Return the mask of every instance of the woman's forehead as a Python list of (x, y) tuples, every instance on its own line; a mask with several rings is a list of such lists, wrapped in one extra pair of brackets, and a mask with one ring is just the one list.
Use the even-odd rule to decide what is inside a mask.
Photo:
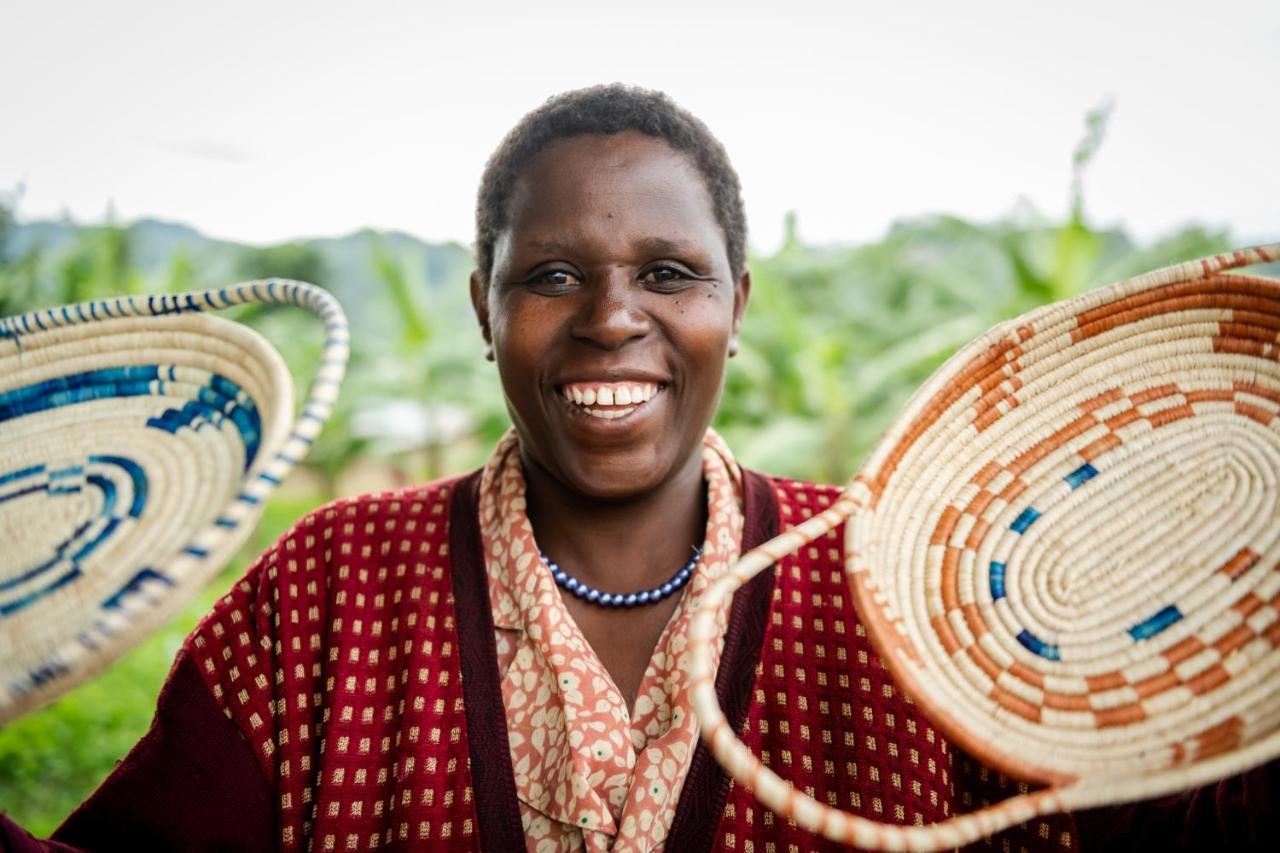
[(704, 180), (688, 156), (659, 139), (632, 132), (609, 135), (576, 136), (559, 142), (540, 153), (519, 176), (511, 201), (508, 242), (512, 248), (547, 250), (564, 249), (610, 235), (648, 244), (648, 248), (660, 249), (665, 242), (672, 248), (723, 238)]
[(606, 198), (613, 195), (656, 193), (670, 194), (679, 191), (698, 190), (711, 210), (710, 198), (701, 175), (688, 155), (673, 148), (663, 140), (631, 131), (608, 135), (581, 135), (558, 141), (541, 152), (528, 163), (517, 179), (512, 199), (513, 205), (523, 200), (519, 197), (533, 195), (540, 200), (564, 196), (580, 200), (592, 197)]
[(521, 171), (521, 178), (539, 170), (554, 167), (582, 168), (591, 165), (606, 165), (623, 168), (640, 160), (657, 159), (668, 161), (671, 168), (677, 169), (684, 168), (696, 172), (696, 167), (687, 154), (676, 149), (664, 139), (632, 130), (626, 130), (610, 134), (579, 134), (554, 141), (532, 157)]

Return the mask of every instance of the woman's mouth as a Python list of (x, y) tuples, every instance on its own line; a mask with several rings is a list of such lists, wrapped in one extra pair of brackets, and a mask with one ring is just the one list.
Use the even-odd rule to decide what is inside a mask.
[(644, 382), (574, 382), (557, 386), (557, 393), (577, 410), (591, 417), (610, 420), (626, 417), (665, 390), (666, 383)]

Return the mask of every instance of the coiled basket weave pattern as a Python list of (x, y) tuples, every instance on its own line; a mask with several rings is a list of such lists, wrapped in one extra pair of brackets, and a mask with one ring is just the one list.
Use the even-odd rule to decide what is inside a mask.
[[(0, 320), (0, 724), (28, 712), (92, 676), (177, 613), (234, 554), (259, 518), (268, 495), (304, 455), (332, 410), (348, 357), (348, 330), (341, 307), (326, 291), (297, 281), (267, 280), (199, 293), (113, 299), (43, 310)], [(325, 322), (325, 353), (296, 422), (291, 378), (278, 352), (247, 326), (202, 313), (253, 302), (293, 304), (313, 312)]]
[[(831, 509), (751, 552), (701, 601), (694, 627), (694, 706), (718, 761), (768, 807), (831, 839), (869, 848), (933, 850), (958, 846), (1042, 814), (1136, 800), (1216, 781), (1280, 756), (1280, 281), (1229, 273), (1228, 269), (1280, 259), (1278, 244), (1177, 265), (1040, 309), (996, 327), (948, 361), (913, 398)], [(732, 732), (716, 703), (708, 652), (718, 603), (746, 580), (844, 521), (847, 574), (860, 617), (896, 680), (950, 739), (984, 762), (1022, 780), (1051, 786), (930, 827), (893, 827), (835, 810), (794, 790), (751, 755)]]

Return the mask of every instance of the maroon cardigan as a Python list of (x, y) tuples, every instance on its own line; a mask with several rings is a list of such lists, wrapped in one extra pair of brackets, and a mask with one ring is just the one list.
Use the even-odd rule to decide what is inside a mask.
[[(152, 728), (95, 793), (44, 843), (0, 815), (3, 849), (284, 849), (370, 847), (513, 850), (524, 846), (507, 737), (477, 514), (478, 472), (456, 481), (338, 502), (308, 515), (262, 557), (188, 638), (161, 693)], [(951, 748), (895, 685), (868, 642), (843, 582), (840, 529), (758, 576), (735, 596), (715, 688), (730, 721), (765, 764), (820, 800), (875, 819), (898, 823), (933, 822), (1025, 789)], [(1279, 781), (1276, 762), (1241, 777), (1161, 801), (1033, 821), (986, 842), (998, 849), (1110, 849), (1142, 843), (1167, 849), (1276, 848)], [(665, 848), (672, 851), (723, 849), (839, 849), (766, 810), (727, 777), (699, 743)], [(831, 503), (837, 490), (746, 473), (744, 550)]]

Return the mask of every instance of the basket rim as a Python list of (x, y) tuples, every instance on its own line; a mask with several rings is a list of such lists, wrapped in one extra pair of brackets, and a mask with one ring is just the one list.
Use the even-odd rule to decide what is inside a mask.
[[(1094, 776), (1066, 771), (1006, 749), (955, 719), (948, 704), (956, 698), (932, 682), (951, 665), (915, 648), (901, 624), (915, 623), (921, 636), (932, 636), (933, 626), (919, 623), (927, 617), (908, 606), (894, 606), (895, 614), (886, 613), (881, 602), (897, 599), (897, 589), (881, 587), (867, 568), (856, 568), (859, 524), (875, 516), (882, 497), (893, 488), (895, 470), (884, 471), (887, 463), (899, 464), (908, 449), (955, 405), (955, 400), (938, 407), (931, 421), (922, 424), (933, 403), (953, 391), (964, 371), (998, 346), (1015, 341), (1033, 325), (1040, 336), (1046, 326), (1136, 295), (1184, 282), (1211, 282), (1228, 273), (1233, 281), (1260, 283), (1280, 294), (1280, 280), (1227, 272), (1237, 267), (1280, 260), (1280, 244), (1270, 244), (1174, 265), (1090, 291), (1062, 301), (1039, 307), (1018, 317), (1001, 322), (954, 354), (916, 391), (879, 440), (868, 459), (845, 488), (860, 504), (845, 524), (846, 574), (859, 615), (867, 625), (867, 632), (876, 651), (901, 687), (924, 709), (929, 719), (947, 738), (988, 765), (1017, 778), (1054, 785), (1065, 785)], [(1200, 762), (1193, 761), (1162, 773), (1176, 775)], [(1280, 739), (1272, 738), (1271, 751), (1280, 756)]]

